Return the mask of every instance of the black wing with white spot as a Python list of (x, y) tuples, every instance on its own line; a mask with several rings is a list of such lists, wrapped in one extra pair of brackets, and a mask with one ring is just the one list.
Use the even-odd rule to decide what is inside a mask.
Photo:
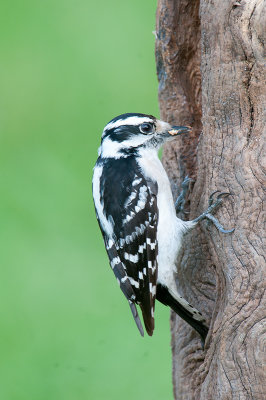
[(100, 178), (99, 190), (102, 212), (109, 224), (113, 226), (113, 234), (109, 234), (99, 219), (99, 212), (95, 203), (99, 222), (102, 230), (111, 266), (122, 290), (129, 302), (136, 323), (141, 333), (143, 332), (135, 304), (138, 304), (141, 308), (146, 329), (149, 335), (152, 335), (154, 328), (154, 309), (156, 293), (157, 271), (157, 256), (158, 252), (157, 237), (158, 210), (156, 201), (157, 187), (155, 183), (146, 180), (140, 171), (134, 158), (127, 159), (125, 164), (123, 159), (106, 161), (102, 167), (104, 171)]

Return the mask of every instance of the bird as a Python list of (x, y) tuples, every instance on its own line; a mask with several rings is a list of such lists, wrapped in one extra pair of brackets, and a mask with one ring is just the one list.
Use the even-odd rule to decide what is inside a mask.
[[(226, 230), (212, 214), (229, 193), (220, 193), (214, 201), (215, 192), (210, 196), (208, 209), (198, 217), (190, 221), (185, 221), (177, 217), (177, 211), (167, 174), (158, 156), (158, 151), (163, 144), (191, 131), (190, 126), (173, 126), (150, 115), (138, 113), (126, 113), (113, 118), (104, 128), (98, 153), (98, 157), (93, 171), (92, 188), (94, 204), (97, 218), (111, 266), (118, 283), (129, 304), (134, 319), (140, 334), (144, 336), (144, 331), (137, 307), (141, 310), (146, 331), (151, 337), (154, 330), (154, 313), (156, 300), (169, 307), (197, 331), (204, 344), (208, 331), (204, 315), (181, 296), (177, 289), (175, 280), (176, 272), (176, 261), (181, 249), (185, 235), (203, 219), (209, 219), (222, 233), (231, 233), (234, 229)], [(183, 194), (181, 194), (176, 202), (180, 205)], [(190, 179), (186, 178), (184, 188)]]

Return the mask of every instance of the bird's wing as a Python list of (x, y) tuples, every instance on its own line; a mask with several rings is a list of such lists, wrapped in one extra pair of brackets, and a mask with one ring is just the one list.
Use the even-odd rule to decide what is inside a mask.
[(125, 266), (129, 282), (130, 282), (136, 295), (136, 303), (140, 305), (146, 329), (148, 334), (152, 335), (154, 328), (154, 310), (156, 293), (157, 271), (157, 256), (158, 252), (157, 237), (157, 232), (158, 212), (157, 208), (156, 197), (151, 191), (150, 185), (143, 178), (135, 188), (136, 197), (127, 202), (125, 207), (130, 213), (126, 212), (130, 217), (124, 219), (124, 222), (117, 245), (119, 245), (118, 253), (122, 262)]
[[(108, 203), (103, 200), (104, 208), (104, 213), (108, 221), (113, 224), (114, 234), (112, 238), (103, 231), (104, 239), (111, 266), (118, 281), (121, 289), (128, 300), (136, 323), (141, 333), (140, 322), (135, 304), (138, 304), (141, 308), (146, 329), (148, 334), (152, 335), (154, 328), (154, 309), (156, 293), (157, 271), (157, 256), (158, 252), (157, 235), (158, 211), (156, 199), (157, 187), (155, 183), (147, 181), (140, 173), (130, 177), (121, 170), (119, 175), (114, 177), (113, 185), (108, 183), (101, 182), (101, 198), (112, 199), (114, 200)], [(119, 178), (119, 185), (114, 184)]]

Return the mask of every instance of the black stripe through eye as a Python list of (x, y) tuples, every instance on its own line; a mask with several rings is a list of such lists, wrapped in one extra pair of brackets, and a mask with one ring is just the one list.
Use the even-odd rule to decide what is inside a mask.
[(145, 134), (152, 133), (153, 131), (153, 125), (152, 123), (144, 122), (146, 123), (142, 123), (139, 128), (141, 132)]

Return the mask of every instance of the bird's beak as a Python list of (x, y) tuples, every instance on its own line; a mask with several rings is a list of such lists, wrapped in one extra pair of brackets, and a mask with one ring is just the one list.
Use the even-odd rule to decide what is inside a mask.
[(189, 126), (172, 126), (170, 130), (167, 132), (172, 136), (174, 136), (185, 133), (190, 133), (192, 130), (193, 129)]
[(166, 122), (159, 120), (158, 120), (156, 124), (156, 131), (157, 135), (159, 135), (164, 142), (169, 141), (175, 138), (175, 136), (186, 133), (190, 133), (192, 129), (190, 126), (172, 126)]

